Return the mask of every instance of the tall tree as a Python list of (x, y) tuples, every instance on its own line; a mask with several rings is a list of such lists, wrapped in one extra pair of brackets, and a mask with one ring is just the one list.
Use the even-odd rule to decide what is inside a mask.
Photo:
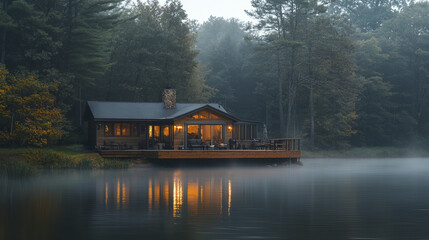
[(34, 146), (42, 147), (48, 144), (57, 142), (64, 134), (65, 120), (62, 111), (56, 106), (54, 93), (58, 90), (56, 84), (46, 84), (40, 83), (34, 75), (26, 73), (18, 74), (10, 74), (6, 69), (4, 65), (0, 65), (0, 121), (2, 128), (0, 131), (0, 141), (3, 145)]
[(196, 47), (199, 52), (197, 59), (207, 69), (207, 84), (212, 87), (218, 90), (212, 100), (220, 103), (226, 108), (235, 112), (240, 111), (236, 107), (239, 98), (241, 102), (245, 99), (240, 99), (241, 91), (239, 88), (245, 88), (245, 85), (240, 84), (240, 80), (244, 77), (242, 70), (243, 65), (246, 60), (244, 47), (245, 45), (245, 33), (243, 29), (243, 25), (236, 19), (227, 19), (211, 17), (199, 27)]
[(65, 9), (67, 14), (64, 16), (63, 23), (64, 33), (62, 37), (63, 46), (58, 60), (58, 66), (60, 70), (71, 73), (74, 77), (72, 85), (75, 90), (75, 101), (70, 103), (75, 107), (78, 123), (82, 124), (82, 88), (87, 88), (95, 83), (96, 79), (102, 77), (106, 71), (109, 65), (109, 56), (110, 50), (108, 46), (110, 38), (111, 30), (116, 24), (120, 15), (118, 11), (119, 7), (123, 0), (92, 0), (84, 1), (68, 0)]
[(196, 38), (189, 28), (186, 14), (179, 1), (168, 1), (162, 7), (157, 1), (139, 2), (124, 15), (123, 22), (115, 31), (114, 49), (110, 59), (113, 63), (107, 76), (109, 82), (106, 99), (145, 101), (159, 101), (161, 89), (171, 87), (178, 89), (178, 101), (189, 99), (189, 96), (198, 93), (203, 100), (203, 94), (209, 94), (210, 90), (206, 86), (202, 78), (203, 74), (195, 59), (197, 52), (194, 48)]
[(340, 0), (334, 1), (331, 5), (331, 11), (334, 13), (339, 15), (345, 13), (349, 16), (350, 22), (355, 25), (363, 32), (367, 32), (372, 31), (377, 29), (381, 26), (384, 21), (391, 19), (402, 9), (410, 4), (414, 3), (414, 0)]
[[(307, 19), (306, 25), (304, 33), (304, 38), (306, 51), (303, 55), (304, 66), (303, 77), (303, 84), (309, 91), (308, 107), (309, 113), (309, 134), (310, 146), (314, 145), (315, 141), (315, 129), (316, 125), (321, 126), (315, 122), (314, 95), (323, 95), (322, 91), (327, 91), (326, 87), (335, 88), (339, 92), (349, 91), (353, 90), (353, 83), (356, 79), (351, 77), (354, 69), (352, 61), (353, 44), (350, 36), (352, 32), (350, 27), (344, 23), (344, 19), (324, 14), (320, 14)], [(344, 109), (347, 111), (354, 111), (353, 107), (352, 109)], [(340, 79), (348, 80), (344, 82)], [(323, 115), (326, 113), (318, 113)]]
[[(299, 56), (304, 52), (305, 40), (305, 34), (304, 30), (310, 18), (326, 11), (326, 3), (310, 0), (253, 0), (252, 5), (254, 9), (248, 14), (258, 20), (258, 24), (254, 25), (256, 29), (263, 30), (266, 38), (265, 42), (271, 44), (274, 50), (276, 48), (277, 62), (278, 94), (278, 105), (280, 121), (280, 127), (281, 135), (286, 136), (292, 136), (291, 126), (295, 118), (297, 90), (302, 79), (299, 67), (304, 60)], [(284, 119), (283, 101), (287, 101), (286, 122)], [(284, 83), (286, 83), (286, 99), (283, 92)]]
[[(381, 38), (383, 51), (389, 53), (389, 58), (380, 70), (383, 74), (385, 79), (393, 84), (393, 91), (397, 93), (394, 99), (395, 104), (397, 107), (396, 112), (399, 113), (397, 119), (399, 128), (405, 124), (412, 127), (412, 132), (415, 138), (425, 138), (429, 132), (429, 108), (427, 107), (429, 103), (429, 35), (429, 29), (427, 24), (429, 21), (429, 3), (425, 2), (421, 2), (412, 5), (406, 8), (396, 17), (385, 23), (378, 33), (383, 37)], [(396, 136), (404, 140), (408, 140), (407, 133), (402, 130), (395, 132), (404, 136)], [(409, 116), (404, 119), (404, 114)]]

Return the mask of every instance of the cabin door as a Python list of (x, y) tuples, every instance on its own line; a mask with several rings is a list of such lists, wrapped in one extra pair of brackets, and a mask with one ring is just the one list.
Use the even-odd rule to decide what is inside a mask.
[(187, 141), (191, 139), (201, 139), (204, 144), (207, 145), (217, 145), (225, 142), (224, 138), (225, 126), (224, 124), (188, 124), (190, 125), (186, 125), (186, 131), (185, 133)]

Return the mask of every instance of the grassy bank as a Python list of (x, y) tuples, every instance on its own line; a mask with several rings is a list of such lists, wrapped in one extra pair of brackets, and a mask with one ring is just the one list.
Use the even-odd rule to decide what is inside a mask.
[(76, 145), (71, 146), (58, 146), (44, 149), (34, 148), (0, 148), (0, 175), (6, 175), (9, 177), (18, 177), (34, 175), (37, 169), (84, 169), (107, 168), (128, 168), (130, 161), (125, 161), (113, 159), (103, 159), (99, 154), (85, 151), (82, 146)]
[(311, 150), (313, 151), (305, 150), (302, 151), (302, 157), (305, 158), (367, 158), (388, 158), (411, 157), (429, 157), (429, 149), (418, 149), (408, 148), (386, 147), (360, 147), (358, 148), (352, 148), (345, 150)]

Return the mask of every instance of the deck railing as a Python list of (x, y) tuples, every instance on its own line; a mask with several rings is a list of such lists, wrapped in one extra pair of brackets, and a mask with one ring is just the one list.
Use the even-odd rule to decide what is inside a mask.
[(277, 139), (271, 139), (270, 141), (270, 145), (273, 145), (275, 150), (281, 150), (296, 151), (300, 151), (300, 149), (301, 139), (291, 138), (281, 138)]
[[(276, 139), (271, 139), (267, 141), (256, 140), (237, 140), (232, 144), (226, 144), (212, 145), (213, 147), (209, 145), (205, 144), (201, 144), (199, 148), (189, 148), (188, 150), (196, 149), (197, 150), (277, 150), (296, 151), (300, 151), (301, 147), (301, 139), (293, 138), (278, 138)], [(131, 149), (140, 150), (149, 150), (145, 149), (134, 148), (130, 145), (111, 142), (110, 145), (104, 145), (97, 148), (99, 150), (133, 150)], [(157, 146), (159, 147), (148, 149), (150, 150), (166, 150), (166, 148)]]
[(237, 140), (235, 145), (231, 148), (229, 149), (236, 149), (241, 150), (239, 149), (261, 150), (279, 150), (296, 151), (300, 151), (300, 149), (301, 139), (293, 138), (280, 138), (276, 139), (271, 139), (267, 141), (253, 140)]

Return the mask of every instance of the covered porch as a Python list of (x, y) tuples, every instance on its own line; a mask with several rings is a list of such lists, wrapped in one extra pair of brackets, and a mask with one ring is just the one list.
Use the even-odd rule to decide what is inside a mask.
[(115, 121), (117, 122), (104, 122), (98, 123), (99, 130), (97, 136), (97, 144), (96, 148), (99, 150), (152, 150), (173, 149), (174, 143), (174, 126), (172, 121), (158, 121), (154, 122), (150, 121), (137, 121), (121, 122)]

